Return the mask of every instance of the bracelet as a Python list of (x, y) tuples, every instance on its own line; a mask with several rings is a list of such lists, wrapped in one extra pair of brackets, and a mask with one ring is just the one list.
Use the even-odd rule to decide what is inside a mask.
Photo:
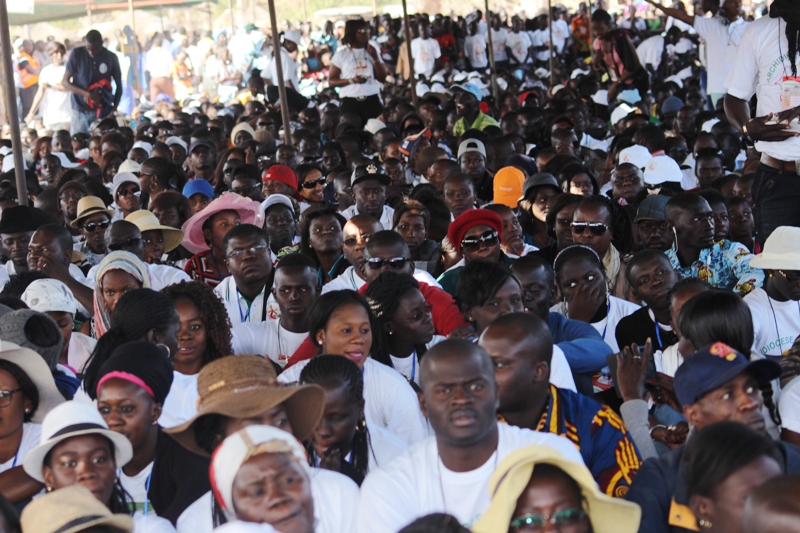
[(667, 429), (666, 426), (662, 425), (663, 424), (659, 424), (657, 425), (656, 425), (651, 428), (650, 427), (649, 433), (652, 440), (652, 432), (656, 429), (660, 428)]

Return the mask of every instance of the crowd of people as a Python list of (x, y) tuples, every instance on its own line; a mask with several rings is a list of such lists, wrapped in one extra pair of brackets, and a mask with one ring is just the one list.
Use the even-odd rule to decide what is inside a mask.
[[(464, 17), (414, 14), (406, 26), (389, 16), (285, 27), (279, 52), (255, 25), (222, 33), (160, 32), (141, 44), (128, 28), (107, 39), (92, 29), (78, 43), (16, 41), (26, 191), (18, 190), (12, 140), (0, 139), (0, 241), (5, 262), (0, 276), (0, 531), (28, 533), (238, 533), (683, 532), (772, 533), (796, 531), (800, 518), (800, 149), (800, 13), (794, 0), (775, 0), (767, 9), (743, 9), (740, 0), (701, 0), (690, 15), (681, 1), (668, 8), (654, 1), (608, 13), (600, 2), (571, 13), (560, 6), (537, 16), (474, 12)], [(280, 59), (286, 102), (281, 102), (276, 60)]]

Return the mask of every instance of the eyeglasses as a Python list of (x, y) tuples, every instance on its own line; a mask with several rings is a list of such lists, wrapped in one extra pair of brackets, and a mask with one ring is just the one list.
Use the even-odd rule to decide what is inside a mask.
[(325, 186), (327, 182), (325, 177), (323, 177), (316, 180), (306, 181), (301, 185), (305, 189), (313, 189), (317, 187), (317, 185), (320, 185)]
[(135, 196), (139, 196), (141, 195), (141, 191), (139, 190), (125, 189), (121, 190), (118, 190), (117, 195), (117, 196), (125, 198), (132, 195)]
[(343, 240), (343, 245), (350, 247), (354, 246), (360, 243), (365, 246), (369, 241), (372, 235), (363, 235), (359, 238), (353, 237), (349, 237)]
[(664, 221), (642, 221), (638, 223), (638, 228), (640, 233), (648, 234), (654, 232), (661, 232), (667, 230), (667, 223)]
[(250, 186), (239, 188), (232, 188), (230, 191), (233, 193), (243, 196), (247, 195), (249, 193), (260, 186), (259, 184), (255, 184)]
[(425, 307), (421, 310), (417, 311), (414, 315), (407, 317), (394, 319), (395, 322), (406, 323), (417, 323), (421, 321), (424, 317), (430, 317), (432, 313), (432, 305), (426, 302)]
[(485, 231), (480, 237), (471, 237), (462, 239), (461, 244), (462, 252), (475, 252), (481, 249), (482, 244), (487, 248), (496, 246), (499, 242), (499, 237), (497, 232), (493, 230)]
[(24, 389), (21, 388), (13, 390), (4, 390), (0, 391), (0, 408), (8, 407), (11, 403), (13, 398), (13, 394), (20, 392)]
[(639, 183), (640, 179), (636, 174), (628, 176), (618, 176), (614, 177), (613, 182), (616, 185), (633, 184)]
[(76, 201), (78, 201), (86, 196), (86, 194), (79, 192), (75, 192), (77, 193), (69, 194), (64, 194), (60, 196), (59, 195), (59, 200), (63, 202), (67, 202), (71, 200)]
[(606, 225), (602, 223), (578, 222), (572, 222), (571, 227), (572, 233), (576, 235), (583, 235), (588, 228), (589, 232), (594, 236), (601, 236), (605, 234), (608, 229)]
[(274, 123), (272, 122), (257, 122), (257, 127), (265, 128), (274, 127)]
[(371, 268), (377, 270), (383, 269), (386, 265), (395, 270), (399, 270), (403, 269), (410, 258), (398, 257), (386, 259), (380, 258), (368, 258), (366, 264)]
[(800, 272), (796, 271), (789, 271), (793, 273), (791, 274), (787, 274), (787, 272), (782, 270), (777, 270), (787, 281), (791, 283), (795, 283), (800, 282)]
[(578, 525), (585, 521), (587, 517), (584, 509), (574, 508), (558, 511), (551, 515), (527, 514), (513, 519), (510, 524), (510, 528), (515, 531), (533, 532), (544, 531), (548, 524), (553, 525), (556, 530), (560, 531), (564, 528)]
[(141, 241), (141, 238), (129, 238), (127, 240), (109, 244), (108, 249), (112, 251), (117, 251), (124, 250), (138, 246)]
[(249, 254), (254, 257), (263, 254), (266, 250), (268, 246), (261, 244), (263, 245), (258, 245), (248, 248), (242, 249), (238, 249), (231, 251), (228, 255), (228, 259), (239, 259), (244, 258), (245, 254)]
[(90, 222), (83, 225), (82, 229), (88, 233), (94, 233), (98, 229), (105, 230), (110, 226), (110, 222), (111, 221), (107, 220), (102, 222)]

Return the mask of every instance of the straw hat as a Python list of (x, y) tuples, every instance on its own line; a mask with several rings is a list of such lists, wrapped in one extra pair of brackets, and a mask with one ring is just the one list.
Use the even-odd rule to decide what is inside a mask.
[(197, 386), (199, 394), (197, 415), (184, 424), (164, 430), (188, 449), (203, 456), (208, 456), (208, 452), (198, 447), (195, 441), (195, 424), (200, 417), (210, 414), (218, 414), (234, 418), (247, 418), (259, 415), (270, 408), (283, 404), (294, 436), (301, 440), (309, 437), (318, 424), (324, 412), (325, 402), (325, 393), (323, 388), (317, 385), (284, 386), (276, 382), (276, 374), (270, 362), (263, 357), (251, 355), (221, 358), (204, 366), (199, 375)]
[(185, 222), (182, 228), (184, 235), (183, 246), (193, 253), (199, 253), (209, 249), (203, 234), (203, 224), (214, 215), (222, 211), (233, 210), (238, 212), (242, 224), (260, 224), (260, 203), (233, 193), (226, 192), (210, 203), (201, 211), (194, 215)]
[(132, 223), (138, 227), (141, 233), (148, 231), (158, 230), (162, 231), (165, 247), (165, 252), (170, 252), (180, 245), (184, 237), (184, 232), (180, 230), (167, 226), (161, 225), (155, 215), (151, 212), (147, 210), (138, 210), (127, 216), (125, 220)]
[(519, 498), (527, 486), (537, 464), (548, 464), (558, 468), (575, 481), (580, 489), (582, 498), (585, 502), (585, 509), (590, 520), (594, 533), (637, 533), (641, 517), (641, 509), (637, 504), (608, 496), (600, 492), (589, 470), (583, 465), (568, 460), (556, 450), (542, 446), (529, 446), (517, 450), (507, 456), (494, 472), (489, 482), (489, 492), (492, 497), (490, 506), (472, 528), (472, 533), (495, 533), (499, 531), (507, 531)]
[(44, 359), (37, 353), (32, 350), (7, 341), (0, 341), (0, 360), (4, 360), (16, 365), (31, 379), (39, 394), (39, 406), (30, 421), (37, 423), (41, 423), (49, 412), (65, 401), (55, 384), (51, 371)]
[(765, 241), (763, 251), (750, 260), (750, 267), (771, 270), (800, 270), (800, 228), (786, 226), (782, 226), (775, 229)]
[(132, 446), (124, 435), (110, 430), (94, 404), (77, 401), (71, 401), (63, 403), (51, 411), (43, 420), (41, 430), (41, 443), (30, 451), (26, 457), (23, 465), (26, 473), (37, 481), (44, 483), (42, 471), (45, 457), (56, 445), (65, 440), (78, 436), (94, 434), (101, 435), (109, 439), (114, 446), (114, 454), (117, 467), (121, 468), (130, 461), (133, 456)]
[(113, 210), (108, 209), (102, 199), (96, 196), (85, 196), (78, 201), (77, 208), (77, 217), (69, 224), (71, 228), (79, 229), (83, 219), (88, 218), (88, 217), (97, 213), (104, 213), (111, 219), (114, 214)]
[(104, 505), (87, 489), (80, 485), (76, 485), (53, 491), (35, 499), (24, 508), (21, 517), (21, 525), (24, 533), (73, 533), (97, 526), (107, 526), (116, 528), (129, 533), (134, 533), (134, 523), (132, 517), (124, 514), (114, 514)]

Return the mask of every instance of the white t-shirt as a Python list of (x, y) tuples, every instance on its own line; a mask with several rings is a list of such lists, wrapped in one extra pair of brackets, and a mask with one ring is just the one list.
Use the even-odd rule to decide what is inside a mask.
[(27, 455), (30, 450), (36, 447), (40, 444), (41, 436), (41, 425), (36, 423), (23, 423), (22, 436), (18, 450), (14, 457), (0, 465), (0, 472), (4, 472), (16, 466), (22, 466)]
[[(383, 212), (379, 221), (385, 230), (392, 230), (393, 223), (394, 209), (386, 204), (383, 208)], [(347, 220), (360, 213), (357, 208), (357, 204), (355, 204), (339, 213)]]
[(121, 485), (130, 495), (137, 511), (144, 509), (145, 502), (147, 502), (148, 514), (155, 513), (149, 500), (147, 492), (148, 479), (152, 473), (154, 463), (150, 462), (144, 469), (134, 476), (129, 476), (125, 474), (122, 468), (118, 468), (118, 475)]
[[(363, 279), (356, 274), (353, 266), (350, 266), (338, 276), (323, 286), (321, 290), (321, 295), (336, 290), (353, 290), (358, 291), (366, 284), (366, 280)], [(415, 269), (413, 276), (418, 282), (424, 283), (441, 289), (441, 285), (435, 280), (431, 274), (424, 270), (419, 269)]]
[[(367, 473), (388, 464), (408, 448), (408, 444), (394, 434), (379, 426), (368, 427), (369, 435), (369, 448)], [(351, 461), (351, 453), (346, 456), (347, 461)], [(317, 456), (317, 467), (320, 463), (320, 459)]]
[[(159, 291), (165, 287), (179, 283), (182, 281), (192, 281), (186, 272), (168, 265), (146, 264), (150, 274), (150, 290)], [(79, 280), (87, 286), (94, 289), (97, 270), (100, 265), (95, 265), (89, 271), (86, 277)]]
[[(213, 289), (222, 300), (232, 325), (236, 325), (244, 322), (253, 323), (261, 322), (268, 319), (275, 319), (280, 318), (279, 307), (272, 294), (268, 289), (262, 290), (251, 303), (249, 307), (249, 315), (247, 302), (237, 289), (233, 276), (227, 276)], [(265, 290), (267, 295), (266, 306), (264, 300)]]
[[(748, 102), (754, 94), (758, 96), (756, 116), (760, 117), (779, 112), (786, 108), (781, 98), (783, 76), (792, 76), (791, 63), (787, 58), (788, 42), (785, 36), (786, 24), (782, 19), (765, 16), (748, 25), (741, 38), (741, 44), (738, 49), (734, 67), (725, 83), (728, 94)], [(800, 153), (800, 137), (795, 136), (780, 142), (756, 141), (755, 149), (779, 160), (794, 161)], [(785, 102), (790, 107), (800, 105), (797, 100)], [(797, 59), (798, 70), (800, 74), (800, 59)]]
[[(282, 47), (281, 48), (282, 73), (285, 84), (297, 91), (299, 90), (297, 70), (298, 70), (298, 66), (296, 62), (291, 56), (287, 50)], [(266, 77), (272, 81), (273, 85), (278, 85), (277, 68), (275, 62), (275, 57), (273, 54), (273, 57), (270, 61), (269, 66), (262, 77)], [(291, 81), (291, 87), (289, 84)]]
[(797, 377), (792, 380), (782, 389), (778, 403), (778, 409), (782, 422), (782, 427), (796, 433), (800, 433), (800, 377)]
[(282, 327), (279, 320), (269, 320), (262, 322), (252, 322), (233, 325), (232, 331), (233, 337), (232, 343), (234, 354), (252, 354), (265, 356), (282, 367), (286, 365), (289, 358), (308, 337), (308, 332), (298, 333), (291, 332)]
[[(549, 46), (549, 29), (538, 29), (533, 31), (529, 32), (529, 38), (530, 36), (532, 46), (538, 47), (543, 46)], [(540, 50), (534, 51), (534, 55), (538, 61), (548, 61), (549, 50)]]
[(173, 58), (171, 53), (163, 47), (159, 46), (150, 49), (145, 56), (146, 67), (152, 78), (170, 77), (173, 63)]
[(370, 473), (361, 486), (361, 504), (358, 533), (394, 533), (419, 517), (440, 512), (453, 515), (466, 527), (473, 525), (491, 503), (487, 484), (496, 467), (513, 451), (531, 445), (545, 446), (559, 451), (564, 457), (577, 463), (584, 464), (576, 446), (565, 438), (552, 434), (542, 433), (498, 423), (498, 449), (483, 465), (472, 471), (459, 473), (451, 471), (442, 464), (434, 436), (412, 446), (388, 465)]
[(472, 67), (476, 69), (481, 69), (486, 68), (488, 64), (487, 49), (487, 44), (483, 36), (479, 34), (465, 37), (464, 44), (464, 53), (469, 60)]
[(678, 349), (678, 343), (666, 347), (663, 351), (658, 350), (653, 353), (655, 366), (657, 371), (673, 378), (677, 370), (684, 360)]
[(45, 91), (40, 107), (43, 121), (45, 125), (51, 124), (66, 123), (71, 121), (72, 111), (70, 93), (64, 90), (55, 89), (54, 87), (62, 83), (66, 68), (65, 64), (59, 67), (51, 64), (44, 67), (39, 74), (39, 84), (46, 83), (48, 87)]
[(553, 45), (559, 54), (562, 53), (567, 40), (571, 33), (569, 25), (562, 18), (554, 21), (552, 25), (553, 39)]
[(699, 36), (704, 39), (708, 57), (707, 72), (708, 85), (707, 90), (708, 94), (725, 93), (725, 81), (733, 66), (734, 59), (747, 23), (741, 18), (727, 25), (721, 17), (705, 17), (695, 16), (693, 25)]
[(428, 80), (434, 72), (436, 61), (441, 55), (440, 47), (437, 41), (432, 38), (423, 39), (418, 37), (412, 40), (411, 44), (412, 50), (412, 54), (414, 61), (414, 73), (417, 75), (425, 75)]
[(528, 51), (531, 46), (531, 40), (527, 33), (520, 31), (519, 33), (509, 32), (506, 37), (506, 46), (511, 49), (514, 57), (519, 62), (524, 62), (528, 53)]
[[(616, 329), (620, 320), (638, 310), (640, 306), (636, 304), (613, 296), (609, 296), (607, 304), (608, 308), (606, 317), (599, 321), (591, 324), (600, 334), (605, 342), (609, 345), (614, 353), (619, 352), (620, 350), (616, 340)], [(559, 302), (551, 308), (551, 311), (560, 313), (566, 316), (566, 308), (563, 302)]]
[(800, 302), (792, 300), (783, 302), (771, 299), (763, 288), (758, 288), (745, 295), (744, 301), (750, 309), (753, 321), (755, 338), (754, 349), (762, 355), (769, 355), (780, 356), (790, 349), (795, 340), (800, 334)]
[[(355, 531), (359, 507), (359, 488), (351, 479), (344, 475), (336, 472), (311, 467), (309, 473), (311, 484), (312, 497), (314, 501), (315, 533), (347, 533)], [(181, 533), (210, 533), (214, 530), (212, 514), (212, 493), (208, 492), (188, 507), (179, 517), (177, 523), (177, 531)]]
[(162, 413), (158, 421), (159, 425), (165, 428), (175, 427), (185, 422), (197, 414), (197, 400), (199, 396), (197, 384), (199, 374), (187, 375), (174, 371), (173, 374), (173, 381), (168, 394), (164, 402)]
[[(358, 75), (359, 76), (367, 79), (368, 81), (362, 84), (353, 83), (339, 88), (339, 95), (342, 97), (359, 97), (375, 95), (380, 93), (380, 86), (376, 79), (373, 65), (374, 61), (366, 49), (354, 49), (347, 46), (340, 46), (334, 55), (331, 60), (331, 64), (339, 68), (341, 72), (341, 79), (350, 79)], [(383, 63), (380, 54), (376, 54)], [(370, 43), (369, 46), (375, 46)]]
[[(403, 376), (393, 369), (368, 357), (363, 368), (365, 416), (368, 426), (380, 426), (388, 430), (409, 444), (422, 440), (429, 435), (427, 420), (423, 416), (420, 410), (416, 393)], [(278, 376), (278, 381), (284, 383), (296, 383), (299, 379), (300, 373), (310, 360), (305, 360), (296, 364)]]
[(164, 518), (159, 517), (151, 513), (144, 515), (141, 511), (137, 511), (132, 517), (134, 522), (134, 533), (175, 533), (175, 529), (169, 521)]
[(664, 48), (665, 39), (660, 35), (655, 35), (641, 42), (636, 49), (637, 54), (642, 65), (650, 64), (657, 69), (661, 61)]
[(494, 52), (495, 61), (504, 61), (508, 60), (508, 57), (506, 49), (506, 40), (508, 33), (507, 29), (502, 27), (498, 30), (491, 29), (491, 35)]
[[(420, 384), (419, 375), (419, 361), (415, 350), (409, 357), (396, 357), (390, 354), (390, 358), (395, 370), (405, 377), (407, 380), (412, 381), (418, 385)], [(429, 349), (440, 342), (447, 339), (446, 337), (439, 335), (434, 335), (431, 341), (426, 344), (426, 349)]]
[(72, 332), (69, 345), (67, 357), (67, 364), (78, 372), (82, 371), (97, 343), (97, 340), (79, 332)]

